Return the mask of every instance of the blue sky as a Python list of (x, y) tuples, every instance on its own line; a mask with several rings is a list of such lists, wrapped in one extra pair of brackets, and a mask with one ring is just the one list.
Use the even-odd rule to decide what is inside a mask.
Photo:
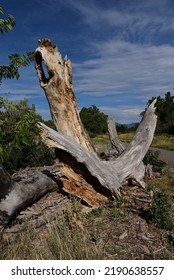
[[(174, 92), (174, 0), (63, 0), (33, 0), (27, 1), (1, 0), (0, 3), (4, 10), (4, 15), (11, 14), (16, 18), (16, 25), (13, 31), (1, 35), (0, 65), (8, 64), (8, 55), (12, 53), (22, 54), (36, 49), (38, 45), (37, 40), (41, 38), (50, 38), (58, 47), (63, 56), (67, 54), (73, 65), (73, 82), (79, 110), (83, 107), (88, 107), (94, 104), (103, 112), (116, 118), (117, 122), (127, 123), (140, 121), (139, 113), (145, 109), (148, 100), (153, 96), (163, 96), (168, 91)], [(0, 88), (0, 95), (16, 101), (27, 97), (30, 104), (34, 104), (38, 112), (46, 119), (50, 118), (49, 110), (43, 90), (40, 88), (34, 65), (32, 64), (20, 71), (21, 76), (19, 80), (4, 80)]]

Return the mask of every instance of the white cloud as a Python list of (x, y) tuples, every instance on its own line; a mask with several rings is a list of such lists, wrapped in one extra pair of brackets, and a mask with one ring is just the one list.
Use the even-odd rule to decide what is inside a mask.
[(41, 115), (44, 120), (50, 120), (51, 118), (50, 110), (49, 109), (45, 109), (39, 108), (37, 105), (36, 110), (36, 112)]
[(160, 95), (168, 91), (174, 91), (174, 81), (173, 77), (174, 61), (174, 47), (166, 45), (158, 46), (144, 45), (129, 43), (115, 39), (90, 45), (96, 55), (96, 58), (84, 61), (82, 63), (76, 64), (74, 66), (75, 87), (76, 91), (82, 94), (86, 94), (92, 96), (102, 96), (122, 94), (128, 93), (133, 94), (137, 94), (137, 98), (146, 95), (147, 99), (153, 96)]
[(84, 22), (89, 25), (93, 29), (98, 29), (101, 31), (105, 28), (116, 27), (123, 28), (121, 32), (118, 32), (119, 36), (121, 35), (126, 38), (129, 35), (133, 36), (133, 35), (146, 37), (150, 36), (160, 30), (165, 30), (174, 29), (173, 9), (172, 9), (170, 1), (162, 0), (157, 0), (135, 1), (137, 0), (129, 1), (125, 1), (120, 4), (115, 2), (115, 4), (111, 3), (106, 7), (101, 3), (97, 1), (88, 1), (78, 0), (74, 1), (68, 0), (64, 0), (65, 3), (77, 13), (82, 16)]
[(116, 120), (116, 122), (121, 123), (139, 122), (140, 122), (141, 118), (140, 117), (140, 113), (145, 110), (144, 109), (142, 106), (134, 106), (131, 108), (127, 106), (119, 106), (115, 107), (105, 106), (99, 106), (100, 111), (103, 112), (109, 116), (111, 116), (115, 118)]

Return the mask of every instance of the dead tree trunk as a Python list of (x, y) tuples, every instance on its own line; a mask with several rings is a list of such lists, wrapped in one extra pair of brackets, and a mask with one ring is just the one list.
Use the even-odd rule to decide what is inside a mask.
[[(71, 136), (72, 137), (89, 151), (94, 151), (94, 148), (84, 128), (79, 115), (76, 100), (74, 93), (72, 81), (72, 66), (70, 61), (66, 56), (63, 60), (61, 55), (56, 46), (52, 44), (49, 39), (45, 39), (40, 42), (39, 46), (36, 50), (35, 54), (36, 62), (35, 67), (39, 78), (40, 84), (44, 91), (46, 95), (49, 104), (52, 117), (54, 123), (57, 130), (65, 135)], [(48, 77), (45, 75), (42, 64), (42, 60), (43, 61), (48, 71)]]
[[(108, 129), (110, 141), (114, 152), (115, 149), (117, 153), (116, 159), (117, 158), (122, 154), (125, 149), (125, 148), (123, 144), (119, 139), (118, 137), (114, 118), (108, 117), (107, 124), (108, 122)], [(125, 177), (125, 183), (127, 182), (127, 178), (128, 179), (130, 183), (130, 179), (132, 179), (138, 183), (143, 187), (145, 187), (145, 185), (143, 180), (144, 174), (145, 176), (146, 169), (143, 162), (141, 161), (139, 165), (136, 165), (136, 167), (131, 166), (131, 173), (127, 176), (123, 175), (123, 171), (122, 174), (124, 179)], [(121, 165), (123, 162), (123, 168), (124, 166), (124, 160), (119, 160)], [(143, 120), (142, 119), (143, 125), (141, 123), (141, 127), (145, 127), (145, 124)], [(137, 143), (135, 144), (134, 142), (133, 149), (137, 146)], [(122, 167), (118, 165), (120, 169), (120, 171)], [(127, 164), (127, 168), (129, 168), (128, 166)], [(156, 123), (156, 120), (155, 118), (155, 122)], [(138, 139), (137, 138), (136, 143), (137, 141)], [(140, 127), (139, 129), (141, 130)], [(157, 125), (155, 124), (155, 126)], [(150, 109), (149, 110), (150, 112)], [(142, 131), (141, 132), (142, 134)]]
[[(39, 78), (40, 84), (44, 91), (48, 100), (51, 112), (57, 131), (72, 137), (88, 151), (93, 153), (94, 149), (83, 127), (78, 113), (76, 101), (74, 94), (72, 82), (72, 69), (70, 61), (66, 58), (63, 60), (56, 46), (52, 44), (50, 40), (44, 39), (40, 41), (39, 47), (36, 50), (36, 70)], [(116, 138), (113, 131), (113, 123), (111, 123), (110, 130), (111, 141), (114, 146), (121, 154), (114, 162), (108, 163), (107, 167), (115, 176), (115, 182), (119, 182), (121, 184), (131, 177), (144, 186), (143, 180), (142, 179), (144, 175), (145, 169), (142, 161), (150, 145), (156, 126), (156, 119), (154, 106), (155, 100), (148, 109), (140, 125), (134, 138), (127, 148), (122, 152), (124, 148), (119, 141), (115, 141)], [(61, 171), (66, 180), (63, 181), (64, 189), (71, 193), (76, 193), (76, 195), (81, 197), (81, 188), (77, 188), (76, 186), (84, 185), (86, 189), (86, 179), (84, 182), (84, 171), (80, 176), (75, 168), (70, 161), (67, 161), (68, 156), (64, 153), (62, 157), (62, 153), (57, 153), (58, 157), (61, 161), (62, 164)], [(43, 60), (48, 71), (48, 78), (46, 78), (42, 65)], [(112, 177), (110, 173), (106, 180), (111, 180)], [(98, 159), (95, 164), (100, 166)], [(68, 145), (67, 147), (67, 151), (69, 154)], [(102, 173), (104, 166), (101, 170)]]
[(150, 105), (147, 109), (141, 121), (131, 142), (130, 143), (121, 155), (116, 159), (114, 163), (111, 163), (115, 171), (122, 182), (126, 179), (129, 178), (133, 178), (142, 185), (144, 185), (143, 183), (143, 179), (145, 172), (145, 167), (142, 161), (148, 150), (152, 142), (156, 126), (157, 118), (155, 114), (155, 108), (156, 98)]

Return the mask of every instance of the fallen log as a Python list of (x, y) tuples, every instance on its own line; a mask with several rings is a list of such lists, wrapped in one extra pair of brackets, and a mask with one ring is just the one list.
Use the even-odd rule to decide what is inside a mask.
[[(46, 167), (39, 171), (37, 169), (31, 169), (25, 177), (21, 176), (21, 178), (11, 179), (11, 184), (9, 188), (6, 188), (6, 192), (3, 192), (4, 196), (1, 196), (0, 205), (0, 234), (4, 229), (20, 212), (22, 210), (31, 205), (42, 197), (47, 193), (55, 189), (58, 185), (58, 179), (57, 175), (55, 176), (51, 169), (53, 168)], [(10, 178), (7, 172), (6, 173), (6, 178)], [(1, 184), (0, 186), (0, 194), (1, 192)], [(24, 169), (23, 174), (26, 173)]]
[[(56, 148), (56, 154), (58, 159), (64, 164), (60, 165), (61, 180), (63, 185), (63, 190), (64, 190), (74, 195), (74, 187), (76, 187), (76, 195), (85, 201), (92, 206), (97, 206), (106, 202), (106, 198), (99, 194), (103, 192), (107, 194), (113, 193), (114, 195), (118, 195), (118, 192), (121, 185), (118, 181), (117, 176), (111, 166), (108, 170), (108, 163), (100, 159), (95, 152), (90, 152), (88, 151), (74, 139), (70, 136), (66, 136), (48, 127), (44, 123), (39, 122), (39, 127), (41, 130), (41, 136), (43, 141), (48, 147), (52, 148)], [(67, 182), (70, 177), (70, 186)], [(69, 186), (67, 191), (67, 185)], [(108, 193), (107, 188), (109, 191)]]

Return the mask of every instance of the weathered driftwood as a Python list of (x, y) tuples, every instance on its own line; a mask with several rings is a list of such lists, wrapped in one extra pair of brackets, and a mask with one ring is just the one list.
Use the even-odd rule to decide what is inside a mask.
[[(81, 144), (89, 151), (94, 151), (94, 148), (91, 142), (89, 137), (84, 128), (80, 118), (74, 93), (72, 81), (72, 66), (70, 61), (66, 56), (63, 60), (60, 53), (55, 45), (53, 45), (49, 39), (40, 40), (39, 47), (36, 49), (35, 54), (36, 62), (35, 66), (40, 83), (46, 95), (49, 104), (52, 117), (54, 123), (57, 131), (75, 138), (77, 142)], [(48, 77), (45, 75), (42, 63), (44, 63), (48, 71)]]
[[(42, 171), (32, 169), (31, 173), (17, 178), (11, 179), (11, 183), (10, 187), (6, 189), (6, 192), (3, 192), (3, 195), (1, 195), (0, 206), (0, 232), (2, 232), (6, 225), (22, 210), (31, 205), (38, 200), (47, 193), (51, 191), (58, 185), (57, 178), (49, 169), (45, 167)], [(7, 172), (6, 173), (6, 178), (10, 178)], [(1, 184), (0, 186), (0, 194), (1, 192)]]

